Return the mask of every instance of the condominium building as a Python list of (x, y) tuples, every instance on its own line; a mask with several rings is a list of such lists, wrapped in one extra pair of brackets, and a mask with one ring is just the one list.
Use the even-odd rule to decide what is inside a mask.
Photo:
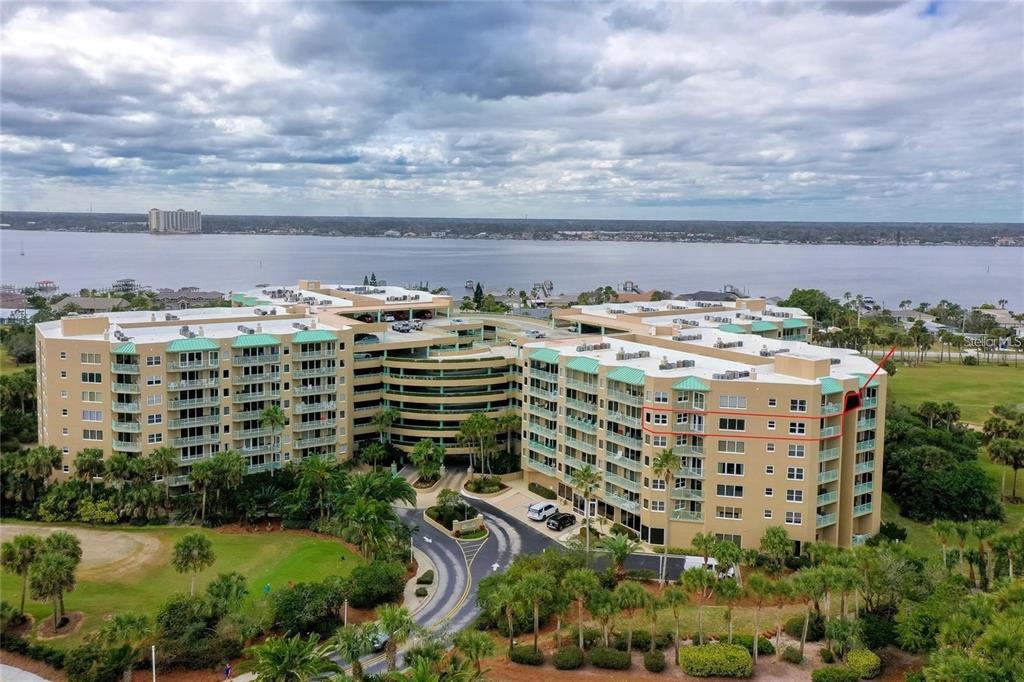
[[(179, 451), (181, 466), (170, 483), (184, 487), (193, 464), (227, 448), (244, 454), (251, 473), (274, 468), (304, 457), (348, 458), (365, 442), (382, 437), (406, 452), (424, 437), (443, 444), (450, 457), (465, 455), (470, 447), (459, 439), (459, 425), (476, 412), (494, 417), (515, 409), (522, 417), (522, 433), (499, 434), (497, 448), (519, 451), (526, 479), (548, 488), (582, 512), (584, 496), (572, 487), (573, 472), (588, 463), (602, 474), (590, 507), (597, 517), (635, 529), (647, 543), (687, 546), (696, 532), (711, 532), (753, 547), (768, 525), (784, 525), (799, 543), (820, 540), (846, 546), (879, 528), (885, 373), (869, 378), (876, 365), (852, 350), (821, 348), (806, 342), (812, 321), (801, 311), (770, 306), (758, 298), (731, 302), (685, 301), (576, 307), (556, 312), (546, 338), (536, 341), (517, 320), (452, 315), (450, 297), (399, 288), (325, 284), (315, 279), (229, 294), (232, 307), (150, 312), (114, 312), (75, 316), (37, 325), (39, 440), (65, 453), (61, 477), (73, 474), (73, 456), (86, 447), (138, 455), (166, 445)], [(655, 470), (655, 457), (669, 447), (683, 459), (675, 472)], [(280, 429), (265, 422), (264, 409), (278, 405), (287, 419)], [(374, 419), (385, 407), (393, 410), (393, 422), (382, 430)]]
[(200, 233), (202, 229), (202, 216), (199, 210), (187, 211), (183, 209), (171, 210), (162, 210), (154, 208), (149, 211), (148, 217), (150, 233)]

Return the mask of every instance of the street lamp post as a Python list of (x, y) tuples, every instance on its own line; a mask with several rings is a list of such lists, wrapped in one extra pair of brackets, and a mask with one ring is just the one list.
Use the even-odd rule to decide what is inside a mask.
[(152, 678), (153, 682), (156, 682), (156, 660), (155, 645), (151, 645), (151, 668)]

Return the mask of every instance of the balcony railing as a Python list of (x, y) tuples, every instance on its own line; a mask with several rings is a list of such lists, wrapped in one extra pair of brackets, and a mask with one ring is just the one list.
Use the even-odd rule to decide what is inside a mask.
[(583, 412), (592, 414), (597, 412), (598, 407), (597, 403), (582, 401), (572, 398), (566, 398), (565, 402), (567, 407), (572, 407)]
[(533, 385), (529, 385), (528, 389), (531, 394), (544, 398), (550, 401), (556, 401), (558, 397), (558, 392), (544, 389)]
[(705, 469), (701, 467), (680, 467), (676, 472), (676, 476), (686, 478), (703, 479), (705, 476)]
[(619, 434), (610, 431), (605, 434), (607, 440), (634, 449), (638, 449), (642, 448), (642, 439), (639, 437), (631, 437)]
[(589, 454), (597, 454), (597, 447), (596, 443), (591, 443), (584, 440), (575, 438), (570, 436), (565, 436), (565, 445), (573, 447)]
[(282, 462), (265, 462), (263, 463), (247, 465), (247, 473), (252, 474), (282, 468)]
[(184, 399), (168, 400), (168, 407), (171, 409), (182, 409), (218, 406), (220, 402), (220, 397), (216, 396), (205, 396), (207, 397)]
[(672, 424), (672, 431), (678, 433), (705, 433), (705, 426), (703, 422), (694, 422), (692, 423)]
[(842, 404), (829, 402), (822, 405), (821, 408), (821, 415), (830, 415), (839, 413), (842, 408)]
[[(180, 419), (173, 419), (168, 421), (168, 429), (175, 429), (205, 426), (219, 424), (221, 419), (221, 415), (209, 415), (197, 417)], [(237, 413), (234, 416), (237, 420), (242, 413)], [(255, 411), (257, 416), (262, 411)]]
[(838, 447), (834, 447), (818, 451), (819, 453), (818, 458), (819, 462), (825, 462), (837, 459), (841, 456), (841, 449)]
[(693, 511), (682, 509), (677, 510), (673, 510), (671, 514), (672, 520), (692, 522), (703, 522), (704, 518), (704, 513), (700, 511)]
[(865, 430), (872, 429), (876, 428), (877, 422), (876, 417), (871, 419), (857, 420), (857, 430)]
[(837, 513), (830, 513), (828, 514), (821, 514), (817, 515), (816, 520), (816, 527), (820, 528), (835, 524), (837, 520)]
[(529, 376), (548, 382), (557, 384), (558, 380), (558, 374), (548, 371), (531, 368), (529, 371)]
[(172, 447), (181, 447), (201, 445), (214, 444), (219, 442), (219, 434), (205, 434), (203, 435), (177, 438), (171, 440)]
[(140, 391), (140, 386), (136, 383), (122, 383), (114, 382), (112, 385), (112, 390), (117, 393), (138, 394)]
[(270, 381), (279, 381), (281, 377), (280, 372), (269, 372), (246, 374), (234, 375), (231, 382), (235, 385), (244, 385), (258, 383), (262, 383)]
[(573, 388), (577, 390), (581, 390), (593, 394), (597, 394), (598, 390), (598, 385), (593, 382), (586, 382), (575, 379), (567, 379), (565, 383), (567, 387)]
[(214, 360), (203, 360), (199, 360), (177, 361), (169, 362), (168, 367), (170, 371), (179, 371), (218, 367), (219, 362)]
[(597, 430), (597, 426), (596, 422), (578, 419), (574, 417), (568, 416), (565, 419), (567, 425), (591, 434), (596, 434)]
[(267, 354), (253, 355), (237, 355), (232, 357), (232, 364), (235, 366), (246, 366), (262, 364), (279, 363), (282, 355), (275, 353), (271, 354)]
[(301, 432), (323, 428), (334, 427), (337, 423), (337, 418), (327, 418), (329, 419), (306, 421), (308, 422), (301, 422), (297, 421), (292, 423), (291, 427), (293, 432)]
[(138, 433), (141, 431), (141, 427), (139, 423), (132, 421), (122, 421), (112, 420), (112, 428), (114, 432), (129, 433)]
[(297, 353), (293, 353), (293, 356), (302, 359), (312, 359), (331, 358), (336, 357), (337, 352), (336, 349), (322, 349), (318, 350), (302, 351)]
[(861, 483), (854, 486), (854, 494), (857, 495), (872, 493), (874, 489), (874, 482), (864, 482), (866, 483)]
[(245, 429), (234, 431), (232, 436), (235, 440), (240, 439), (254, 437), (267, 436), (272, 434), (272, 429), (265, 427), (256, 427), (258, 428)]
[(613, 421), (638, 428), (642, 426), (641, 419), (638, 417), (627, 415), (621, 412), (615, 411), (607, 411), (607, 417), (609, 421)]
[(274, 449), (274, 445), (267, 443), (269, 444), (252, 445), (243, 447), (238, 450), (241, 454), (250, 456), (255, 455), (261, 455), (271, 454)]
[(242, 421), (261, 418), (263, 410), (248, 410), (244, 411), (239, 411), (232, 413), (232, 417), (233, 421)]
[(140, 370), (138, 363), (112, 363), (112, 370), (114, 373), (129, 374), (138, 374)]
[(589, 464), (583, 460), (570, 455), (565, 455), (563, 459), (565, 465), (574, 469), (579, 469)]
[(837, 480), (839, 476), (839, 469), (829, 469), (831, 470), (820, 471), (818, 474), (818, 483), (822, 484)]
[(868, 460), (856, 464), (854, 469), (855, 473), (860, 474), (869, 472), (873, 472), (875, 469), (875, 460)]
[(694, 500), (703, 501), (704, 497), (704, 493), (703, 490), (699, 490), (688, 488), (674, 488), (671, 492), (671, 498), (677, 500)]
[(861, 402), (861, 409), (866, 408), (875, 407), (878, 401), (877, 397), (864, 397)]
[(339, 437), (335, 434), (331, 435), (296, 439), (294, 442), (294, 446), (298, 448), (319, 447), (317, 446), (331, 445), (335, 444)]
[(535, 459), (527, 457), (525, 461), (530, 468), (550, 476), (556, 476), (556, 467), (548, 465)]
[(641, 462), (622, 455), (609, 452), (606, 452), (605, 457), (606, 461), (639, 473), (644, 468)]
[(831, 426), (829, 427), (825, 427), (820, 430), (820, 438), (828, 438), (840, 435), (841, 430), (839, 426)]
[(336, 409), (337, 402), (333, 401), (322, 401), (315, 403), (298, 403), (293, 405), (293, 412), (297, 414), (303, 414), (322, 411), (328, 411)]
[(185, 380), (170, 382), (167, 385), (168, 390), (178, 390), (195, 389), (214, 388), (219, 385), (219, 378), (204, 378), (200, 379)]
[(528, 439), (527, 442), (528, 447), (538, 452), (545, 453), (554, 456), (557, 452), (555, 447), (549, 446), (532, 439)]
[(236, 393), (233, 397), (233, 403), (243, 403), (253, 401), (280, 398), (281, 391), (278, 389), (255, 392), (250, 392)]
[(869, 451), (875, 449), (875, 442), (874, 438), (869, 440), (861, 441), (856, 444), (856, 452), (862, 452)]
[(557, 439), (557, 432), (553, 429), (548, 428), (534, 422), (530, 422), (528, 425), (528, 430), (539, 435), (553, 439)]
[(292, 371), (292, 375), (293, 379), (297, 379), (319, 377), (328, 377), (333, 376), (337, 373), (338, 369), (337, 367), (320, 367), (318, 368), (314, 368), (295, 370)]
[(609, 400), (615, 400), (622, 403), (635, 406), (642, 406), (643, 402), (643, 395), (636, 395), (612, 389), (607, 389), (607, 395)]
[(142, 444), (139, 442), (114, 440), (112, 448), (115, 452), (119, 452), (142, 453)]
[(872, 513), (873, 506), (871, 502), (866, 503), (854, 506), (853, 511), (853, 516), (857, 517)]
[(619, 475), (606, 472), (602, 472), (604, 480), (609, 483), (611, 483), (628, 490), (639, 493), (641, 488), (640, 482), (631, 480)]
[(603, 499), (606, 503), (634, 513), (639, 510), (640, 505), (638, 501), (631, 500), (625, 497), (609, 491), (607, 489), (602, 492)]
[(140, 404), (137, 402), (112, 402), (112, 411), (116, 413), (140, 413)]
[(817, 495), (817, 504), (819, 507), (825, 505), (833, 503), (838, 500), (838, 493), (836, 490)]
[(705, 454), (705, 450), (703, 446), (681, 445), (677, 445), (672, 448), (674, 454), (682, 456), (696, 456), (703, 457)]
[(557, 420), (558, 415), (555, 411), (540, 407), (532, 403), (527, 405), (529, 412), (545, 417), (552, 420)]

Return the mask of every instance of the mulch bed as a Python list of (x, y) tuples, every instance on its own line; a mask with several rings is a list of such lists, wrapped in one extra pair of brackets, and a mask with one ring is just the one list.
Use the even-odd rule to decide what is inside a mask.
[[(84, 613), (80, 611), (70, 611), (65, 613), (66, 623), (55, 631), (53, 628), (53, 620), (52, 616), (43, 620), (35, 636), (41, 640), (53, 639), (65, 636), (77, 631), (81, 626), (84, 620)], [(62, 619), (58, 619), (58, 624), (62, 623)]]

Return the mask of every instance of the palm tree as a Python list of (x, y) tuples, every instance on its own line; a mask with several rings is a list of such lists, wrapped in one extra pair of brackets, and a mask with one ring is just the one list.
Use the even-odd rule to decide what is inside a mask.
[(775, 647), (777, 652), (781, 652), (782, 616), (784, 607), (792, 596), (793, 592), (792, 584), (787, 579), (777, 579), (773, 586), (773, 595), (776, 607), (776, 638)]
[(65, 592), (73, 589), (75, 584), (75, 561), (69, 556), (53, 552), (44, 552), (38, 556), (33, 563), (31, 575), (29, 576), (30, 588), (33, 598), (43, 601), (53, 601), (53, 629), (55, 633), (58, 626), (58, 609)]
[(379, 547), (394, 539), (395, 521), (395, 512), (387, 502), (381, 500), (358, 497), (346, 505), (342, 513), (349, 531), (359, 539), (360, 552), (365, 560), (372, 561)]
[(89, 486), (90, 498), (94, 493), (94, 488), (95, 478), (102, 477), (106, 469), (103, 456), (103, 450), (98, 448), (85, 448), (76, 455), (74, 462), (76, 478), (87, 482)]
[(590, 560), (590, 500), (598, 489), (602, 479), (602, 474), (588, 463), (573, 472), (570, 482), (571, 485), (584, 500), (584, 524), (586, 536), (585, 544), (587, 560)]
[[(495, 422), (482, 413), (476, 412), (460, 424), (458, 439), (461, 444), (475, 450), (480, 463), (480, 470), (483, 471), (486, 466), (487, 452), (495, 432)], [(475, 472), (473, 457), (472, 451), (470, 457), (470, 468)]]
[(620, 609), (627, 612), (629, 619), (627, 623), (627, 651), (632, 651), (633, 615), (636, 610), (646, 608), (653, 597), (640, 585), (634, 581), (626, 581), (616, 586), (614, 593), (615, 600)]
[(419, 480), (424, 483), (435, 481), (440, 475), (444, 454), (444, 448), (429, 439), (421, 439), (413, 448), (409, 456), (410, 462), (416, 467)]
[(306, 457), (299, 462), (297, 476), (299, 490), (305, 495), (316, 497), (320, 521), (323, 522), (326, 512), (325, 500), (328, 494), (337, 490), (340, 483), (339, 470), (337, 464), (318, 457)]
[(709, 570), (697, 567), (684, 571), (681, 577), (683, 588), (691, 597), (695, 597), (698, 603), (698, 638), (699, 644), (704, 644), (703, 620), (706, 603), (714, 593), (716, 585), (716, 578)]
[(19, 615), (25, 614), (25, 603), (30, 579), (30, 575), (33, 563), (41, 550), (42, 544), (38, 536), (28, 534), (16, 535), (11, 541), (4, 542), (0, 550), (0, 564), (6, 571), (19, 575), (22, 582), (22, 589)]
[(726, 608), (725, 616), (728, 626), (728, 640), (731, 645), (733, 641), (733, 608), (735, 604), (743, 595), (743, 591), (739, 584), (734, 580), (730, 578), (718, 579), (715, 585), (715, 593), (717, 600), (725, 604)]
[(716, 570), (720, 577), (728, 575), (729, 569), (733, 569), (734, 578), (739, 586), (741, 587), (739, 564), (744, 557), (745, 553), (738, 545), (730, 541), (722, 541), (717, 543), (714, 549), (714, 557), (716, 561)]
[[(197, 487), (201, 489), (201, 521), (205, 521), (205, 514), (207, 499), (207, 492), (210, 485), (216, 478), (216, 465), (212, 458), (195, 463), (192, 467), (189, 475), (190, 485), (193, 489)], [(115, 455), (111, 460), (111, 464), (113, 464)], [(110, 468), (108, 464), (108, 472)]]
[(620, 608), (615, 596), (611, 591), (604, 589), (598, 589), (590, 592), (587, 597), (586, 603), (588, 611), (600, 624), (603, 635), (603, 643), (606, 647), (610, 645), (610, 632), (612, 621)]
[(379, 441), (382, 445), (386, 442), (385, 437), (390, 441), (390, 429), (399, 416), (398, 410), (392, 407), (385, 405), (372, 417), (372, 422), (377, 428), (379, 437)]
[(578, 611), (577, 627), (579, 636), (579, 646), (582, 651), (584, 647), (583, 634), (583, 613), (584, 601), (587, 594), (597, 588), (599, 584), (596, 576), (591, 570), (584, 568), (570, 569), (565, 575), (561, 584), (568, 594), (571, 594), (577, 603)]
[(398, 649), (419, 629), (408, 608), (392, 604), (385, 604), (378, 609), (379, 624), (381, 628), (388, 638), (385, 648), (388, 673), (396, 671)]
[(414, 506), (416, 502), (416, 491), (404, 478), (387, 470), (361, 473), (351, 477), (348, 482), (347, 494), (348, 498), (364, 497), (382, 501), (390, 505), (400, 501)]
[(659, 612), (665, 604), (659, 599), (653, 595), (649, 595), (647, 602), (644, 607), (644, 614), (650, 624), (650, 652), (654, 652), (656, 648), (656, 635)]
[(990, 581), (989, 577), (993, 572), (994, 568), (990, 548), (990, 538), (998, 532), (1000, 527), (998, 522), (990, 520), (977, 520), (972, 523), (972, 532), (974, 536), (978, 541), (978, 548), (979, 556), (985, 563), (981, 566), (982, 572), (982, 582), (986, 589)]
[(625, 573), (624, 565), (627, 559), (641, 547), (641, 543), (635, 541), (627, 535), (619, 535), (613, 534), (605, 537), (600, 540), (598, 544), (598, 549), (607, 553), (611, 559), (617, 579), (621, 580)]
[(129, 458), (125, 453), (120, 452), (116, 452), (106, 461), (106, 469), (105, 476), (110, 485), (116, 489), (120, 489), (129, 480), (131, 473), (131, 462)]
[(154, 473), (162, 477), (164, 481), (165, 495), (165, 504), (169, 503), (169, 494), (172, 474), (176, 473), (180, 465), (180, 460), (178, 452), (174, 449), (167, 446), (163, 446), (153, 451), (149, 456), (150, 465)]
[(203, 534), (196, 532), (185, 535), (175, 543), (171, 563), (178, 573), (192, 573), (191, 579), (190, 594), (194, 596), (196, 575), (202, 570), (214, 564), (215, 558), (211, 541)]
[(245, 576), (237, 572), (220, 573), (212, 582), (208, 584), (206, 590), (212, 611), (215, 615), (222, 616), (236, 611), (240, 608), (249, 592), (248, 590)]
[(556, 620), (555, 640), (557, 649), (562, 647), (562, 634), (561, 632), (563, 620), (568, 613), (572, 605), (573, 598), (565, 589), (555, 591), (549, 605), (552, 614)]
[(955, 526), (953, 522), (945, 519), (938, 519), (932, 525), (932, 530), (941, 544), (941, 551), (943, 567), (948, 570), (947, 553), (948, 546), (955, 532)]
[[(671, 509), (670, 495), (676, 473), (682, 465), (682, 458), (670, 448), (664, 448), (653, 458), (651, 465), (654, 477), (661, 477), (665, 483), (665, 509)], [(663, 546), (663, 554), (660, 569), (660, 580), (663, 586), (666, 580), (668, 551), (669, 547), (668, 528), (670, 524), (666, 524), (665, 534)]]
[(1011, 467), (1013, 474), (1010, 501), (1017, 501), (1017, 478), (1018, 470), (1024, 467), (1024, 442), (1012, 440), (1008, 438), (994, 438), (988, 443), (987, 448), (990, 457), (994, 462)]
[(958, 566), (959, 573), (963, 574), (963, 565), (966, 541), (971, 535), (972, 529), (969, 523), (963, 522), (959, 522), (954, 525), (954, 532), (957, 537), (959, 545)]
[[(44, 539), (42, 547), (42, 553), (55, 553), (70, 558), (73, 563), (72, 571), (78, 566), (81, 560), (82, 554), (81, 542), (76, 536), (69, 532), (65, 531), (55, 531)], [(59, 605), (60, 614), (62, 617), (65, 613), (63, 594), (61, 594)]]
[[(125, 646), (130, 647), (132, 664), (139, 659), (140, 653), (140, 646), (143, 641), (152, 634), (152, 628), (147, 616), (129, 612), (115, 614), (103, 623), (98, 633), (99, 641), (107, 645), (117, 647)], [(126, 665), (122, 673), (122, 682), (130, 682), (132, 674), (132, 665)]]
[(505, 617), (508, 631), (508, 651), (511, 655), (513, 644), (515, 618), (523, 612), (525, 604), (525, 597), (514, 583), (505, 582), (500, 585), (491, 593), (487, 603), (487, 609), (495, 619)]
[(319, 644), (319, 635), (314, 633), (307, 638), (297, 635), (290, 638), (280, 637), (270, 637), (262, 644), (251, 647), (248, 651), (255, 656), (254, 671), (258, 680), (268, 682), (308, 682), (329, 674), (341, 672), (341, 668), (330, 658), (333, 647), (329, 644)]
[(532, 605), (534, 632), (534, 651), (538, 650), (539, 626), (540, 606), (552, 598), (556, 589), (556, 581), (552, 575), (537, 570), (524, 573), (519, 579), (517, 587)]
[(755, 573), (748, 578), (747, 585), (747, 591), (751, 596), (754, 601), (755, 608), (754, 625), (754, 641), (752, 647), (755, 666), (758, 658), (758, 642), (760, 635), (760, 617), (761, 611), (766, 601), (770, 598), (774, 591), (774, 587), (771, 580), (758, 573)]
[[(274, 454), (279, 455), (279, 433), (287, 425), (287, 418), (279, 404), (273, 403), (264, 408), (259, 415), (259, 423), (262, 428), (270, 430), (274, 445)], [(275, 470), (271, 466), (271, 474)]]
[(352, 672), (352, 678), (357, 682), (363, 679), (363, 671), (362, 664), (360, 659), (371, 652), (373, 648), (373, 641), (374, 628), (372, 624), (363, 623), (347, 625), (341, 628), (335, 633), (333, 642), (342, 658), (350, 663)]
[(504, 431), (505, 435), (505, 445), (506, 455), (511, 456), (512, 450), (513, 434), (517, 433), (521, 429), (522, 421), (522, 414), (517, 410), (508, 410), (497, 417), (497, 425), (500, 430)]
[(662, 602), (671, 609), (673, 619), (675, 627), (674, 634), (675, 658), (678, 662), (678, 655), (680, 639), (680, 623), (682, 614), (681, 609), (689, 604), (689, 599), (685, 591), (678, 586), (670, 586), (665, 589), (662, 595)]
[(712, 533), (697, 533), (694, 537), (691, 542), (693, 548), (703, 556), (703, 567), (707, 570), (709, 563), (709, 559), (714, 553), (719, 541)]
[(482, 679), (485, 672), (482, 668), (481, 660), (495, 655), (497, 648), (492, 637), (485, 632), (468, 628), (455, 635), (454, 643), (458, 650), (466, 656), (476, 669), (478, 678)]
[(805, 615), (800, 644), (800, 654), (802, 659), (804, 652), (812, 607), (823, 598), (825, 591), (825, 585), (821, 574), (822, 568), (811, 568), (799, 572), (793, 578), (793, 592), (804, 601), (805, 609)]

